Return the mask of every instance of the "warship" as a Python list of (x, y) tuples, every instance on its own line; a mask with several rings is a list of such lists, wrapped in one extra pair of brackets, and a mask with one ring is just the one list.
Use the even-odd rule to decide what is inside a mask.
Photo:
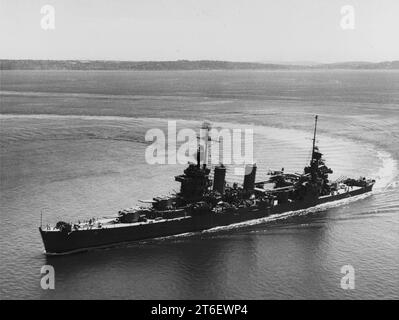
[(243, 185), (226, 183), (226, 165), (220, 164), (215, 166), (212, 180), (210, 165), (201, 159), (200, 148), (196, 152), (196, 163), (189, 163), (183, 174), (176, 176), (174, 180), (181, 184), (180, 191), (168, 196), (154, 198), (144, 205), (119, 211), (115, 217), (104, 219), (91, 219), (85, 222), (71, 223), (60, 221), (53, 226), (39, 227), (46, 254), (57, 255), (89, 250), (94, 248), (107, 247), (142, 240), (202, 231), (216, 227), (229, 225), (294, 211), (306, 209), (317, 205), (371, 192), (375, 181), (364, 177), (355, 179), (343, 177), (335, 181), (330, 181), (328, 175), (333, 172), (326, 164), (322, 154), (316, 144), (317, 122), (319, 117), (315, 116), (315, 121), (310, 163), (305, 167), (302, 173), (287, 173), (282, 169), (278, 171), (271, 171), (260, 181), (256, 181), (256, 164), (246, 164)]

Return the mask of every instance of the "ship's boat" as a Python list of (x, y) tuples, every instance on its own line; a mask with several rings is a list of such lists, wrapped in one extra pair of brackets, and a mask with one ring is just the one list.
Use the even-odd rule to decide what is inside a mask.
[(283, 168), (278, 171), (270, 171), (264, 180), (256, 182), (256, 164), (247, 165), (243, 183), (240, 187), (236, 182), (230, 187), (226, 182), (226, 169), (222, 164), (214, 168), (213, 181), (210, 177), (210, 169), (206, 162), (201, 164), (200, 147), (197, 152), (197, 163), (190, 163), (181, 175), (176, 176), (175, 180), (181, 184), (180, 191), (170, 196), (156, 197), (149, 201), (144, 201), (149, 207), (141, 206), (120, 210), (117, 217), (99, 220), (93, 219), (75, 224), (60, 221), (54, 227), (48, 226), (39, 228), (47, 254), (63, 254), (133, 241), (167, 236), (203, 230), (219, 226), (223, 226), (291, 211), (305, 209), (316, 205), (362, 194), (371, 191), (375, 181), (364, 177), (357, 179), (343, 177), (333, 182), (327, 177), (333, 172), (326, 164), (322, 154), (316, 144), (317, 115), (316, 115), (311, 159), (309, 165), (305, 167), (303, 173), (286, 173)]

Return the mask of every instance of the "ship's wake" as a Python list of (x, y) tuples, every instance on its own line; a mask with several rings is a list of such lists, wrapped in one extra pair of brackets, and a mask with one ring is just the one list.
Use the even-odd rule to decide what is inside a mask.
[(382, 164), (378, 170), (376, 174), (376, 182), (374, 186), (375, 192), (382, 192), (390, 188), (394, 188), (398, 186), (396, 180), (398, 173), (398, 163), (388, 152), (384, 151), (378, 151), (377, 154), (378, 158), (380, 159)]

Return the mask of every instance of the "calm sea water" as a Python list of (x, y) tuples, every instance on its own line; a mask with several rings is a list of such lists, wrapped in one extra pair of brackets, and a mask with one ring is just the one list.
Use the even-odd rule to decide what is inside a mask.
[[(82, 299), (103, 298), (142, 299), (162, 298), (175, 299), (228, 298), (281, 299), (399, 298), (399, 201), (397, 168), (399, 157), (399, 71), (252, 72), (244, 71), (142, 72), (3, 71), (1, 75), (0, 108), (0, 217), (0, 299)], [(44, 223), (115, 215), (119, 209), (133, 205), (140, 199), (147, 199), (179, 188), (173, 177), (183, 169), (178, 165), (148, 165), (145, 161), (145, 132), (151, 128), (166, 128), (167, 119), (177, 120), (177, 126), (195, 128), (205, 120), (230, 128), (253, 128), (255, 133), (255, 152), (259, 180), (269, 168), (300, 171), (309, 159), (313, 117), (316, 113), (320, 115), (319, 145), (334, 173), (333, 177), (366, 175), (377, 179), (375, 191), (370, 195), (302, 212), (295, 212), (235, 226), (182, 236), (141, 242), (125, 246), (60, 257), (45, 257), (38, 229), (42, 210)], [(55, 266), (56, 288), (45, 292), (40, 286), (40, 269), (45, 263)], [(350, 264), (355, 268), (355, 290), (341, 290), (341, 266)], [(241, 180), (230, 171), (228, 180)]]

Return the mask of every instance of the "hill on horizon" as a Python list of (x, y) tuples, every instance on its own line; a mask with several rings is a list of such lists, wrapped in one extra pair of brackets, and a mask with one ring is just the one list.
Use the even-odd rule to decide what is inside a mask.
[(270, 70), (333, 69), (363, 69), (367, 70), (378, 69), (399, 69), (399, 60), (395, 61), (374, 62), (356, 61), (329, 63), (290, 63), (237, 62), (229, 61), (207, 60), (187, 60), (165, 61), (122, 61), (100, 60), (34, 60), (24, 59), (20, 60), (0, 59), (0, 70), (130, 70), (135, 71), (156, 70)]

